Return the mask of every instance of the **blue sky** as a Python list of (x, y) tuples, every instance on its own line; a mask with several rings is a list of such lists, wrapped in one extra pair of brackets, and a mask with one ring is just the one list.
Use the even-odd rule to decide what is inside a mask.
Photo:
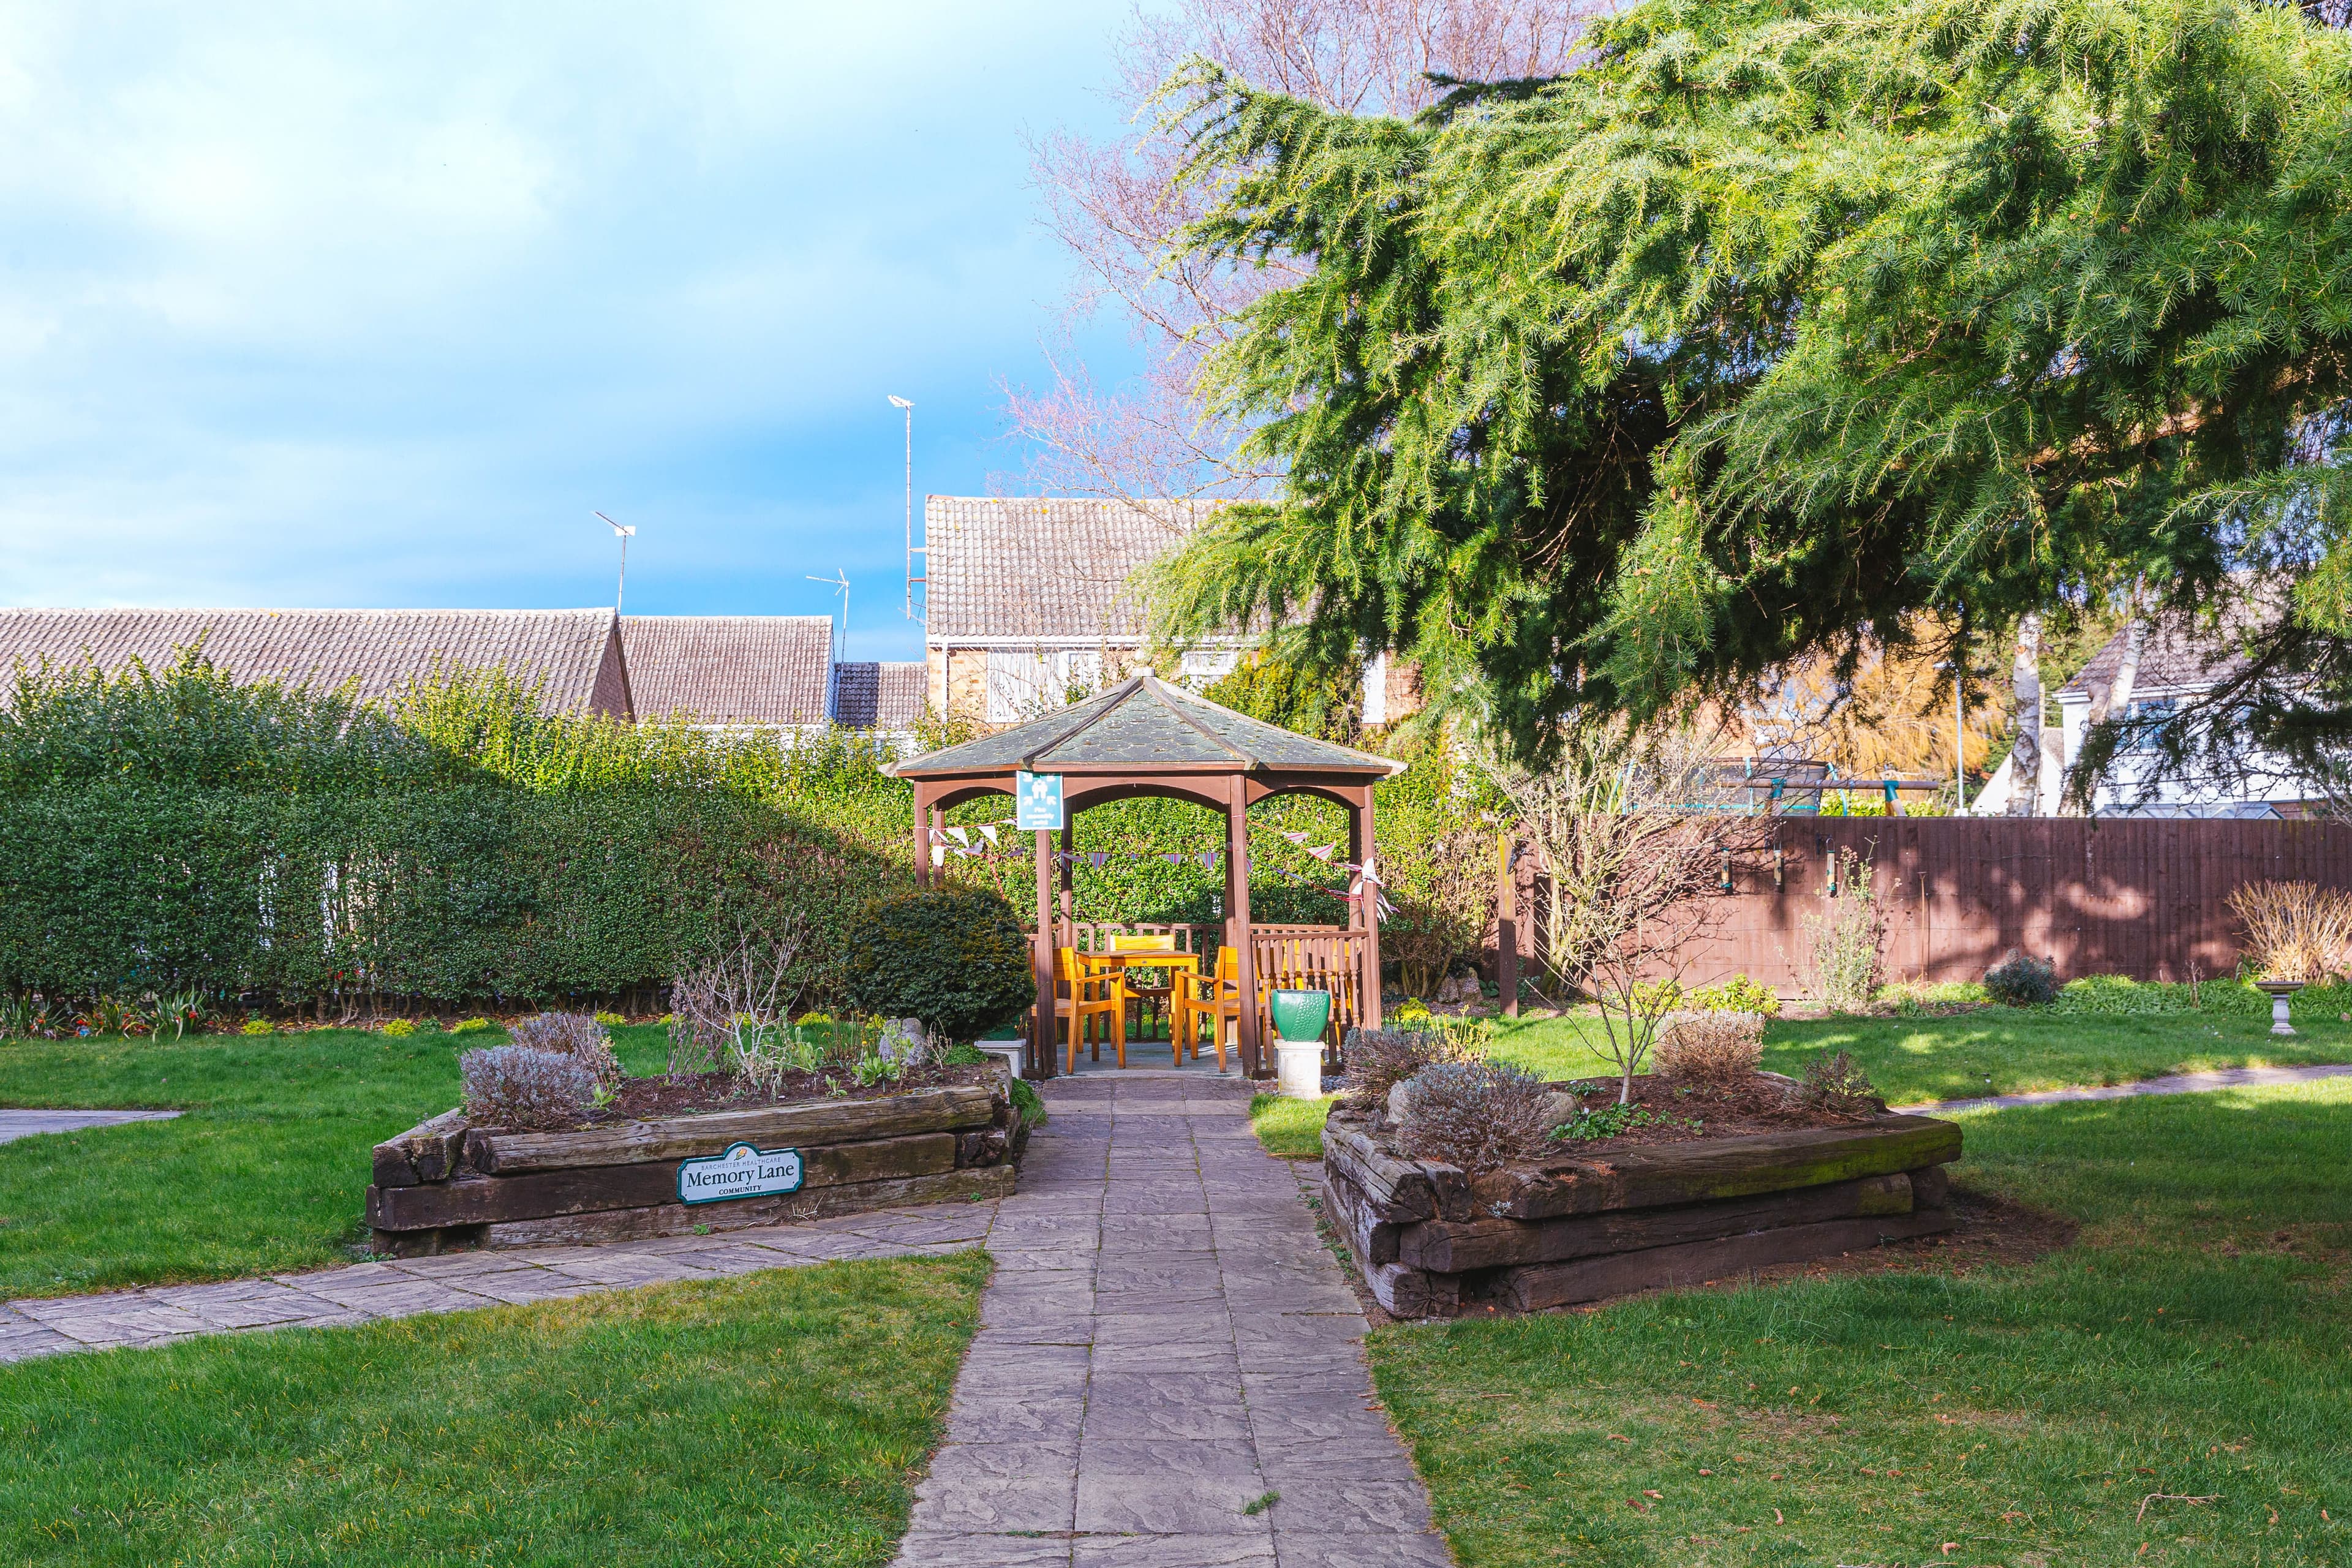
[[(592, 507), (634, 524), (627, 608), (650, 613), (824, 613), (831, 595), (805, 575), (849, 573), (855, 656), (914, 658), (919, 637), (901, 615), (902, 429), (887, 393), (916, 399), (916, 492), (976, 493), (1023, 458), (1001, 436), (997, 380), (1036, 380), (1069, 268), (1037, 220), (1021, 132), (1062, 124), (1107, 132), (1116, 3), (548, 6), (102, 6), (18, 2), (0, 23), (0, 605), (562, 606), (611, 603), (615, 549)], [(1100, 374), (1133, 352), (1108, 323), (1085, 343)]]

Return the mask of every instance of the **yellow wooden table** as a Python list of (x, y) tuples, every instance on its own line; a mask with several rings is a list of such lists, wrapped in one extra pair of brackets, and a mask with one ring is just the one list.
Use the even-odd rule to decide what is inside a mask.
[[(1200, 973), (1200, 959), (1198, 953), (1172, 949), (1129, 949), (1079, 953), (1080, 963), (1093, 973), (1118, 973), (1124, 984), (1126, 972), (1138, 969), (1171, 971), (1171, 984), (1167, 988), (1126, 986), (1128, 994), (1139, 998), (1150, 997), (1165, 1005), (1167, 998), (1173, 994), (1174, 972)], [(1139, 1029), (1143, 1021), (1139, 1016)]]

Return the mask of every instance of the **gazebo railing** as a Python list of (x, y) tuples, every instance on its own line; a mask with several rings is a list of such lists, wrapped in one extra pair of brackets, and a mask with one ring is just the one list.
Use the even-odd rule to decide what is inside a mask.
[(1252, 935), (1262, 1037), (1271, 1039), (1270, 995), (1276, 989), (1324, 990), (1332, 995), (1330, 1020), (1325, 1035), (1327, 1059), (1336, 1063), (1339, 1045), (1348, 1030), (1363, 1021), (1363, 977), (1366, 933), (1360, 930), (1253, 927)]
[[(1367, 933), (1362, 930), (1327, 925), (1252, 924), (1251, 934), (1261, 1038), (1272, 1040), (1271, 994), (1276, 989), (1323, 990), (1332, 994), (1332, 1008), (1325, 1036), (1327, 1062), (1338, 1068), (1339, 1044), (1348, 1030), (1365, 1020), (1363, 976)], [(1202, 954), (1204, 968), (1223, 943), (1224, 929), (1221, 924), (1062, 921), (1056, 925), (1056, 945), (1093, 953), (1110, 951), (1114, 935), (1172, 935), (1177, 951)]]

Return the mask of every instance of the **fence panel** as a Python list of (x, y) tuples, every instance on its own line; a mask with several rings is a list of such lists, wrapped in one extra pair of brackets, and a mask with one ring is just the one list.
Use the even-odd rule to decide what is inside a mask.
[[(2100, 973), (2172, 982), (2231, 973), (2242, 956), (2242, 934), (2226, 901), (2236, 888), (2260, 880), (2305, 880), (2352, 889), (2352, 826), (2321, 822), (2169, 819), (1789, 817), (1780, 824), (1774, 846), (1738, 870), (1685, 982), (1706, 984), (1739, 973), (1793, 995), (1811, 994), (1809, 921), (1823, 921), (1851, 891), (1853, 861), (1867, 862), (1886, 922), (1885, 967), (1890, 980), (1974, 980), (2012, 947), (2055, 963), (2063, 979)], [(1522, 948), (1532, 953), (1546, 891), (1539, 873), (1528, 875), (1520, 893)]]

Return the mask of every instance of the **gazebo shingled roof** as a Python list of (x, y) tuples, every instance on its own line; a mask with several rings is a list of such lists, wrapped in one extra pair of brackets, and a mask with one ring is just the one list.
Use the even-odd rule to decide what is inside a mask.
[(897, 764), (890, 771), (899, 777), (933, 778), (1014, 768), (1032, 772), (1288, 770), (1384, 776), (1402, 771), (1402, 764), (1251, 718), (1145, 673), (1059, 712)]
[[(1063, 849), (1071, 849), (1071, 819), (1088, 806), (1139, 795), (1191, 799), (1226, 816), (1226, 942), (1236, 949), (1240, 995), (1254, 1001), (1257, 988), (1250, 931), (1246, 809), (1259, 800), (1280, 794), (1311, 793), (1343, 805), (1349, 816), (1349, 860), (1367, 867), (1349, 902), (1354, 929), (1361, 933), (1364, 1022), (1379, 1025), (1380, 969), (1377, 930), (1378, 878), (1371, 862), (1374, 785), (1404, 764), (1249, 718), (1145, 672), (1066, 710), (966, 742), (898, 763), (887, 771), (914, 784), (918, 871), (928, 882), (944, 808), (988, 794), (1013, 795), (1018, 772), (1065, 774)], [(1047, 832), (1037, 835), (1036, 999), (1029, 1069), (1035, 1077), (1051, 1075), (1055, 1022), (1054, 855)], [(1261, 1070), (1256, 1006), (1244, 1004), (1236, 1020), (1244, 1069), (1254, 1077)], [(1061, 861), (1067, 892), (1069, 859)]]

